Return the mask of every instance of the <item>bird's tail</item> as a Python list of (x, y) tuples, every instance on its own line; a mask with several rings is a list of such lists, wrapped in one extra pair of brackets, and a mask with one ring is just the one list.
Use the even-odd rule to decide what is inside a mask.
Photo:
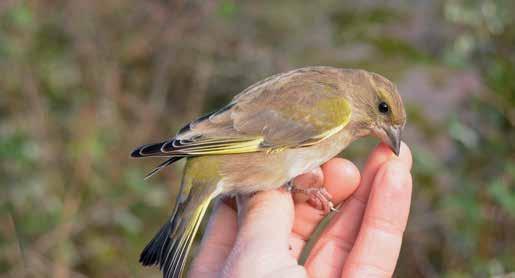
[(164, 278), (172, 278), (182, 277), (184, 273), (184, 269), (192, 243), (200, 225), (204, 215), (212, 199), (216, 197), (218, 193), (215, 186), (210, 185), (202, 186), (195, 186), (187, 185), (183, 183), (180, 194), (177, 199), (177, 203), (171, 218), (168, 222), (164, 224), (160, 230), (155, 236), (147, 245), (140, 255), (140, 261), (144, 266), (153, 265), (159, 265)]

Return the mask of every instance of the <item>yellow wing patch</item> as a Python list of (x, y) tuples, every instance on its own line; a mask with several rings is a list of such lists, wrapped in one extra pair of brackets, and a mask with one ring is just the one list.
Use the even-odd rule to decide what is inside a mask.
[(177, 147), (167, 153), (171, 154), (202, 155), (214, 155), (231, 154), (242, 153), (255, 152), (259, 150), (260, 146), (263, 141), (263, 137), (255, 137), (257, 138), (221, 139), (209, 139), (204, 141), (196, 142), (191, 142), (184, 144), (177, 145)]
[[(320, 142), (328, 138), (342, 130), (346, 126), (350, 120), (352, 112), (350, 105), (345, 99), (339, 98), (330, 99), (321, 101), (316, 105), (315, 109), (326, 112), (324, 116), (320, 116), (319, 122), (320, 120), (319, 126), (324, 127), (321, 129), (326, 129), (320, 134), (311, 138), (300, 144), (301, 147), (311, 146)], [(332, 126), (333, 127), (328, 129), (327, 128)]]

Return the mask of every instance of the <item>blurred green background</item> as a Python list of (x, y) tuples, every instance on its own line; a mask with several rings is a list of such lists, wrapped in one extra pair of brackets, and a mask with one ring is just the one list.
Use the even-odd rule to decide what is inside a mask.
[[(407, 106), (408, 122), (405, 139), (414, 151), (414, 194), (409, 224), (396, 273), (400, 277), (486, 277), (515, 271), (515, 2), (511, 0), (367, 1), (334, 0), (314, 1), (184, 1), (60, 0), (22, 1), (0, 0), (0, 276), (15, 277), (122, 277), (161, 276), (156, 269), (142, 268), (138, 263), (139, 252), (167, 218), (174, 201), (181, 167), (174, 166), (148, 181), (141, 180), (145, 173), (157, 164), (157, 160), (132, 160), (127, 157), (134, 146), (169, 137), (186, 122), (225, 103), (245, 87), (269, 75), (307, 65), (322, 65), (362, 68), (383, 74), (397, 84)], [(361, 164), (376, 140), (369, 139), (352, 145), (343, 155)]]

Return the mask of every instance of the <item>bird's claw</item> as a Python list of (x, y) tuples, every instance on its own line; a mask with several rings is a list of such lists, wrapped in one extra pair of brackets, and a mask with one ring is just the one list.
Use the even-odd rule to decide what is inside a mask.
[(293, 180), (290, 180), (290, 181), (286, 183), (285, 187), (288, 193), (289, 192), (291, 193), (295, 188), (294, 183), (293, 185)]
[(327, 213), (331, 211), (338, 211), (338, 208), (334, 206), (334, 204), (332, 201), (332, 197), (330, 193), (323, 187), (300, 188), (295, 186), (292, 181), (291, 181), (286, 184), (286, 188), (289, 192), (296, 193), (301, 193), (305, 194), (309, 196), (309, 198), (307, 202), (317, 209), (320, 209)]

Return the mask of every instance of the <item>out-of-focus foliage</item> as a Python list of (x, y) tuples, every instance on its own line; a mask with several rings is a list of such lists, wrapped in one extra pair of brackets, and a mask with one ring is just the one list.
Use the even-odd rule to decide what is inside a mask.
[[(22, 1), (0, 0), (0, 271), (12, 277), (30, 276), (43, 277), (120, 277), (159, 274), (143, 268), (137, 263), (139, 252), (166, 218), (172, 206), (181, 167), (172, 167), (149, 181), (141, 180), (146, 171), (156, 164), (157, 160), (135, 161), (128, 158), (129, 151), (139, 144), (168, 137), (185, 122), (220, 106), (245, 87), (271, 74), (306, 65), (326, 65), (363, 68), (381, 73), (397, 83), (406, 103), (409, 118), (405, 138), (414, 151), (414, 195), (410, 220), (396, 274), (401, 277), (446, 277), (487, 276), (515, 271), (515, 4), (511, 0), (369, 1), (217, 1)], [(366, 140), (353, 146), (342, 155), (362, 161), (374, 141)]]

